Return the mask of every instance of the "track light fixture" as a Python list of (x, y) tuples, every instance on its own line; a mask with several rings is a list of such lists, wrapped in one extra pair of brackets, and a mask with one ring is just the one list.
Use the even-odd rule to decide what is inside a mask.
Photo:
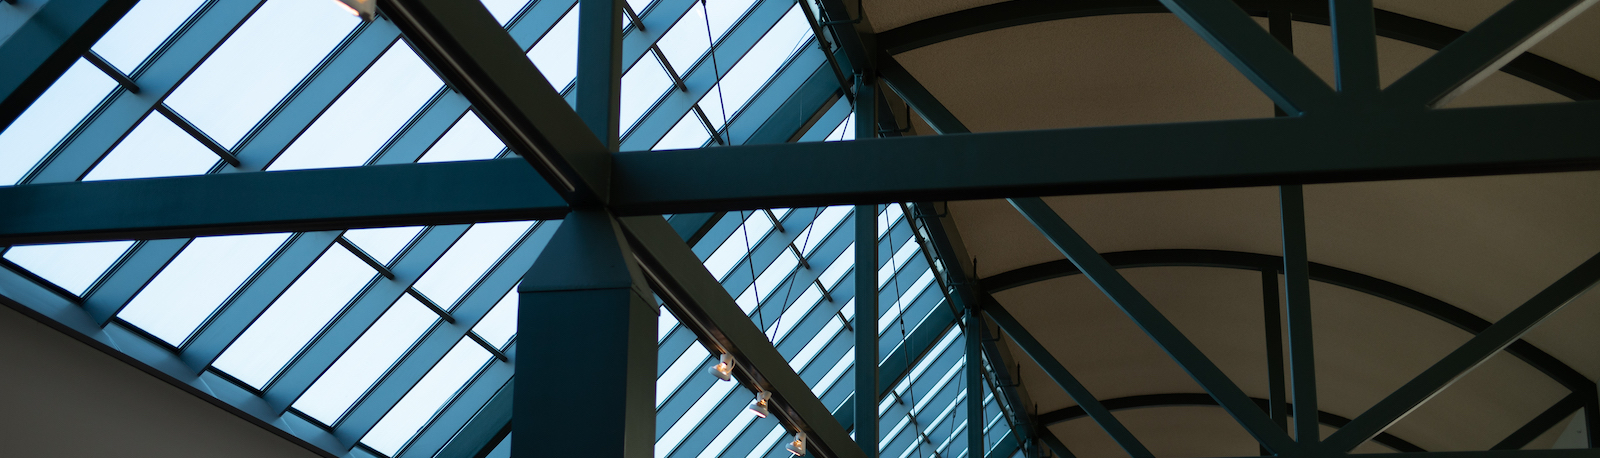
[(767, 391), (763, 390), (758, 392), (756, 398), (747, 408), (761, 418), (766, 418), (770, 413), (769, 408), (771, 393)]
[(360, 17), (363, 21), (370, 22), (375, 18), (376, 12), (376, 0), (336, 0), (336, 3), (352, 14)]
[(797, 432), (793, 441), (790, 442), (786, 447), (787, 450), (795, 456), (802, 456), (806, 455), (806, 434), (803, 432)]
[(732, 380), (733, 358), (731, 354), (725, 353), (721, 355), (720, 362), (708, 369), (716, 377), (723, 381), (728, 381)]

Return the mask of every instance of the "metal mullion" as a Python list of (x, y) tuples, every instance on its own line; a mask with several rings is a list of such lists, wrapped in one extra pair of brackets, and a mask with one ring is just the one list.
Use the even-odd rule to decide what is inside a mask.
[(467, 333), (467, 337), (471, 338), (476, 343), (492, 354), (495, 358), (501, 362), (509, 362), (509, 357), (498, 348), (486, 341), (474, 331), (469, 330)]
[(97, 287), (84, 297), (82, 306), (97, 325), (104, 326), (146, 285), (173, 259), (183, 250), (192, 239), (165, 239), (140, 242), (133, 246), (119, 264), (104, 274)]
[(117, 93), (102, 103), (96, 111), (55, 148), (23, 182), (28, 183), (72, 182), (85, 175), (125, 134), (133, 129), (159, 102), (161, 97), (173, 89), (260, 4), (262, 0), (246, 1), (212, 2), (169, 39), (162, 53), (144, 65), (140, 73), (141, 94)]
[[(752, 6), (746, 15), (726, 33), (715, 46), (682, 76), (691, 89), (687, 92), (670, 92), (641, 117), (623, 139), (623, 150), (647, 150), (690, 110), (690, 106), (698, 102), (732, 66), (731, 62), (737, 62), (777, 22), (793, 3), (779, 0), (761, 0)], [(718, 62), (723, 67), (713, 71), (709, 52), (717, 52)], [(641, 45), (639, 54), (646, 52)]]
[(106, 61), (95, 52), (91, 50), (83, 54), (83, 58), (118, 83), (123, 88), (129, 92), (136, 94), (140, 92), (139, 86), (130, 78), (121, 71)]
[(438, 316), (448, 324), (456, 324), (456, 319), (450, 312), (444, 309), (421, 292), (412, 287), (407, 289), (406, 293)]
[(673, 68), (660, 49), (657, 44), (651, 44), (649, 49), (658, 63), (664, 71), (673, 81), (675, 87), (684, 92), (688, 92), (688, 87), (677, 71)]
[(300, 134), (319, 119), (322, 113), (336, 101), (391, 46), (408, 46), (392, 22), (374, 21), (358, 27), (313, 70), (303, 77), (301, 81), (238, 142), (234, 149), (240, 160), (247, 165), (243, 170), (263, 170), (295, 141)]
[(548, 243), (558, 225), (545, 225), (541, 224), (506, 255), (504, 261), (484, 275), (476, 288), (472, 289), (452, 312), (458, 323), (437, 325), (415, 344), (411, 352), (394, 365), (383, 379), (368, 391), (365, 397), (350, 409), (335, 429), (336, 436), (348, 443), (354, 443), (367, 433), (451, 348), (463, 339), (468, 331), (521, 279), (527, 268)]
[[(722, 284), (729, 294), (736, 298), (756, 280), (783, 252), (787, 251), (786, 245), (800, 234), (779, 232), (774, 228), (752, 245), (750, 251), (737, 263), (726, 277), (722, 280)], [(791, 210), (785, 219), (792, 217), (800, 210)], [(751, 265), (755, 266), (754, 273), (751, 272)]]
[(396, 275), (394, 279), (373, 284), (305, 350), (300, 357), (291, 362), (262, 396), (272, 408), (279, 412), (284, 411), (374, 323), (382, 316), (437, 259), (468, 229), (471, 225), (434, 226), (424, 231), (394, 263), (392, 270)]
[[(735, 144), (749, 144), (758, 131), (790, 97), (797, 94), (824, 64), (824, 53), (814, 49), (806, 48), (790, 57), (740, 110), (729, 118), (728, 125), (733, 127), (730, 136)], [(832, 81), (828, 81), (827, 86), (818, 92), (827, 95), (833, 94), (837, 89), (832, 87)], [(780, 137), (766, 139), (770, 142), (791, 136), (793, 131), (783, 131)], [(813, 111), (803, 111), (807, 115), (811, 115)]]
[(726, 141), (712, 123), (698, 103), (691, 105), (691, 113), (695, 114), (708, 134), (712, 142), (718, 145), (726, 145)]
[[(460, 446), (450, 445), (457, 441), (472, 440), (465, 428), (471, 423), (477, 423), (497, 398), (512, 391), (515, 372), (513, 364), (498, 364), (490, 363), (440, 412), (397, 454), (395, 458), (424, 458), (465, 456), (442, 453), (441, 449), (449, 446), (453, 449)], [(503, 363), (516, 356), (516, 345), (510, 345), (504, 352)], [(481, 443), (471, 449), (476, 451), (493, 444)], [(509, 410), (504, 417), (509, 420)]]
[(724, 426), (732, 421), (745, 410), (746, 406), (754, 396), (744, 389), (736, 387), (728, 392), (704, 417), (699, 420), (691, 430), (664, 458), (692, 458), (706, 449), (710, 442), (720, 433)]
[(621, 4), (622, 10), (624, 14), (629, 20), (629, 26), (641, 32), (646, 32), (647, 28), (642, 23), (642, 19), (625, 0)]
[(630, 28), (624, 32), (622, 56), (622, 69), (630, 69), (651, 52), (650, 48), (666, 33), (696, 4), (699, 0), (662, 0), (650, 6), (639, 18), (635, 24), (654, 23), (667, 24), (661, 27), (648, 27), (644, 29)]
[(214, 140), (185, 118), (163, 103), (159, 103), (154, 106), (154, 111), (161, 114), (174, 124), (224, 161), (234, 167), (239, 167), (241, 163), (238, 157)]
[(336, 240), (337, 243), (345, 248), (365, 263), (374, 269), (382, 276), (387, 279), (392, 280), (396, 277), (389, 268), (349, 240), (341, 234)]
[(256, 274), (228, 301), (221, 304), (213, 315), (185, 344), (181, 352), (181, 359), (197, 373), (205, 370), (264, 312), (268, 309), (285, 290), (291, 286), (334, 245), (340, 231), (300, 233), (287, 242), (275, 256), (265, 261)]

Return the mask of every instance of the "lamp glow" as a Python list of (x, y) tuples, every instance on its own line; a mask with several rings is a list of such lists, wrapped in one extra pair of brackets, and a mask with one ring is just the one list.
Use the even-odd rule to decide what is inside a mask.
[(348, 12), (361, 18), (363, 21), (370, 22), (375, 18), (376, 12), (376, 0), (337, 0), (336, 3)]
[(758, 393), (756, 399), (747, 408), (761, 418), (765, 418), (771, 413), (768, 409), (770, 403), (771, 393), (764, 390), (759, 392)]
[(709, 368), (710, 373), (723, 381), (728, 381), (732, 380), (733, 359), (731, 355), (724, 353), (719, 363)]
[(789, 443), (786, 447), (787, 450), (795, 456), (804, 456), (806, 453), (806, 434), (803, 432), (797, 432), (794, 440)]

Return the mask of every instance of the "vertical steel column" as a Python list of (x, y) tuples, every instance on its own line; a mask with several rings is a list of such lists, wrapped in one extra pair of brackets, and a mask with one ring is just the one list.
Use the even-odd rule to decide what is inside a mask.
[(1290, 377), (1293, 394), (1293, 406), (1296, 441), (1302, 444), (1316, 444), (1320, 441), (1311, 314), (1309, 299), (1309, 283), (1303, 190), (1300, 185), (1280, 186), (1285, 283), (1290, 361)]
[(983, 362), (980, 327), (984, 326), (975, 304), (970, 304), (965, 311), (966, 374), (968, 438), (969, 456), (975, 457), (986, 450), (983, 392)]
[(653, 456), (655, 411), (656, 339), (657, 313), (651, 295), (614, 219), (604, 210), (577, 210), (567, 216), (519, 285), (518, 346), (513, 414), (514, 456), (595, 456), (645, 458)]
[[(1274, 423), (1287, 431), (1288, 427), (1287, 395), (1285, 387), (1285, 370), (1283, 362), (1282, 318), (1279, 301), (1278, 278), (1276, 270), (1261, 270), (1264, 324), (1266, 340), (1268, 385), (1269, 395), (1268, 414)], [(1263, 447), (1261, 451), (1263, 456), (1272, 454)]]
[(576, 81), (576, 111), (597, 137), (612, 151), (617, 151), (619, 146), (620, 90), (622, 46), (622, 31), (620, 24), (622, 13), (622, 0), (579, 0), (579, 15), (578, 59)]
[(102, 0), (82, 1), (50, 0), (45, 2), (0, 3), (0, 62), (6, 63), (0, 70), (0, 132), (24, 111), (128, 11), (134, 6), (136, 0)]
[[(878, 370), (879, 356), (877, 328), (879, 315), (878, 286), (877, 205), (856, 205), (855, 210), (855, 350), (855, 438), (867, 458), (876, 458), (878, 454), (879, 427), (878, 408)], [(858, 75), (856, 79), (855, 140), (871, 139), (876, 135), (874, 92), (876, 79), (869, 75)]]

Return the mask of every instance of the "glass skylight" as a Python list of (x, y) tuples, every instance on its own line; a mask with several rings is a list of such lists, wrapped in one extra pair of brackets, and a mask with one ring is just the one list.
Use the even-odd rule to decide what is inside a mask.
[(118, 315), (123, 320), (172, 345), (180, 345), (245, 281), (289, 238), (290, 233), (205, 237), (195, 239), (122, 309)]
[(375, 271), (347, 249), (337, 244), (331, 247), (230, 345), (212, 365), (254, 388), (261, 388), (353, 298), (376, 275)]
[(359, 24), (359, 19), (345, 12), (332, 2), (313, 0), (268, 0), (253, 14), (174, 91), (166, 99), (166, 103), (195, 124), (224, 147), (231, 148)]
[(92, 47), (93, 51), (125, 74), (132, 74), (146, 58), (160, 46), (172, 32), (180, 26), (206, 0), (145, 0), (138, 3)]
[(4, 253), (5, 259), (74, 294), (81, 296), (134, 244), (131, 240), (103, 242), (18, 246), (7, 249)]
[[(193, 239), (11, 247), (5, 260), (92, 303), (132, 296), (111, 325), (138, 328), (192, 366), (232, 380), (206, 388), (233, 402), (258, 396), (273, 408), (309, 419), (322, 430), (289, 417), (273, 424), (312, 443), (358, 442), (369, 451), (395, 458), (427, 458), (440, 445), (415, 446), (431, 436), (450, 437), (507, 378), (515, 356), (518, 299), (513, 285), (554, 230), (535, 222), (493, 222), (464, 226), (364, 228), (335, 233), (229, 235)], [(448, 90), (403, 38), (381, 46), (395, 32), (385, 17), (367, 26), (325, 0), (268, 0), (247, 17), (245, 8), (230, 12), (243, 25), (195, 45), (196, 31), (224, 5), (193, 0), (145, 0), (93, 48), (125, 74), (155, 69), (189, 75), (162, 101), (158, 95), (108, 121), (97, 109), (117, 84), (81, 59), (0, 137), (0, 186), (19, 182), (38, 166), (41, 181), (104, 180), (258, 170), (271, 156), (270, 170), (360, 166), (373, 163), (466, 161), (497, 158), (506, 148), (461, 96)], [(630, 0), (629, 5), (660, 29), (626, 31), (631, 64), (621, 83), (622, 128), (640, 144), (662, 149), (746, 141), (751, 132), (728, 135), (734, 116), (766, 116), (768, 93), (783, 98), (799, 89), (788, 68), (808, 74), (823, 67), (800, 5), (774, 0), (715, 0), (660, 3)], [(851, 206), (729, 212), (711, 224), (693, 251), (826, 406), (836, 410), (853, 392), (854, 243)], [(754, 394), (705, 373), (715, 356), (668, 313), (658, 318), (657, 456), (665, 458), (780, 457), (785, 431), (773, 419), (755, 419), (744, 408)], [(884, 433), (885, 456), (931, 456), (935, 447), (901, 448), (920, 428), (944, 458), (965, 454), (964, 423), (948, 412), (966, 394), (948, 376), (959, 367), (961, 345), (931, 349), (896, 390), (912, 408), (886, 408), (884, 423), (904, 425)], [(940, 307), (946, 307), (899, 206), (888, 206), (879, 215), (881, 297), (880, 344), (886, 356)], [(568, 91), (576, 73), (578, 24), (575, 5), (486, 0), (483, 6), (529, 50), (525, 53), (556, 90)], [(846, 140), (855, 138), (848, 100), (815, 101), (818, 122), (791, 138)], [(163, 103), (229, 152), (238, 149), (244, 165), (234, 169), (162, 111), (142, 111)], [(99, 148), (54, 148), (80, 124), (116, 133)], [(183, 56), (156, 51), (181, 26), (183, 46), (214, 51)], [(636, 46), (655, 33), (662, 57)], [(935, 332), (956, 335), (951, 321), (932, 323)], [(734, 127), (763, 124), (763, 119), (740, 120)], [(684, 77), (689, 90), (679, 90), (672, 76)], [(707, 51), (718, 48), (714, 67)]]
[(68, 134), (86, 114), (89, 114), (118, 84), (95, 66), (80, 58), (20, 116), (0, 134), (0, 176), (0, 185), (15, 185)]

